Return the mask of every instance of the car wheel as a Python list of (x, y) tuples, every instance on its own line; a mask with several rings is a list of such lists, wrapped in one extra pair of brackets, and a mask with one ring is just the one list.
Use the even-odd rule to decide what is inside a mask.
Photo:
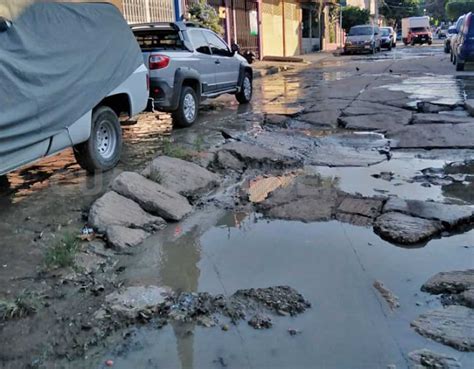
[(102, 106), (93, 111), (92, 117), (91, 132), (89, 140), (83, 143), (74, 146), (73, 150), (76, 159), (81, 167), (90, 173), (103, 172), (111, 169), (116, 166), (120, 159), (122, 147), (122, 133), (119, 120), (115, 112), (110, 107)]
[(456, 60), (456, 64), (455, 62), (456, 70), (457, 71), (464, 71), (464, 62), (460, 61), (457, 57)]
[(392, 46), (391, 42), (388, 47), (388, 51), (391, 51), (392, 47)]
[(172, 113), (173, 123), (175, 126), (182, 127), (188, 127), (192, 125), (197, 119), (199, 106), (197, 97), (196, 93), (192, 87), (188, 86), (184, 86), (181, 92), (178, 107), (176, 111)]
[(240, 104), (244, 104), (250, 102), (252, 98), (253, 91), (252, 78), (249, 72), (245, 72), (245, 74), (242, 83), (240, 92), (236, 94), (236, 98), (237, 100)]

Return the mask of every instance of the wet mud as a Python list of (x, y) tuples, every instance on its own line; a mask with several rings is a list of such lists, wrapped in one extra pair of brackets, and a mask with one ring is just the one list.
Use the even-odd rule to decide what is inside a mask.
[[(125, 153), (119, 168), (99, 179), (88, 177), (72, 162), (71, 154), (66, 152), (9, 175), (2, 183), (0, 298), (15, 302), (25, 288), (41, 297), (39, 307), (24, 317), (0, 321), (0, 337), (6, 344), (0, 351), (2, 366), (24, 367), (102, 368), (111, 361), (115, 368), (146, 367), (200, 368), (313, 367), (318, 362), (329, 368), (408, 368), (412, 363), (457, 362), (465, 368), (474, 364), (472, 353), (459, 356), (457, 349), (472, 349), (469, 336), (462, 333), (463, 324), (472, 314), (470, 289), (442, 291), (439, 295), (420, 287), (439, 272), (471, 269), (474, 247), (470, 218), (451, 228), (450, 220), (400, 208), (384, 209), (392, 198), (440, 204), (438, 215), (447, 215), (443, 205), (472, 206), (472, 150), (457, 139), (441, 141), (443, 130), (472, 123), (460, 109), (462, 99), (469, 94), (469, 79), (456, 79), (439, 60), (441, 48), (405, 48), (373, 58), (364, 56), (340, 57), (280, 75), (267, 77), (256, 83), (254, 104), (240, 108), (230, 96), (206, 103), (200, 122), (193, 129), (171, 131), (168, 115), (142, 116), (135, 125), (124, 127)], [(97, 234), (95, 240), (81, 242), (76, 263), (81, 268), (61, 268), (52, 272), (44, 270), (43, 258), (48, 247), (67, 230), (77, 235), (86, 223), (90, 205), (107, 190), (111, 181), (124, 170), (141, 172), (149, 161), (171, 145), (185, 149), (186, 158), (220, 175), (217, 188), (210, 186), (196, 196), (183, 190), (194, 210), (180, 222), (171, 222), (136, 246), (110, 250)], [(371, 227), (381, 216), (392, 214), (431, 223), (434, 233), (408, 247), (394, 239), (380, 238)], [(140, 290), (152, 286), (169, 287), (169, 296), (152, 295), (130, 316), (112, 308), (111, 297), (133, 288)], [(411, 134), (413, 127), (430, 133), (437, 145), (415, 140), (415, 144), (404, 144), (400, 129)], [(455, 322), (437, 342), (426, 339), (449, 319)], [(380, 116), (398, 116), (389, 124)], [(424, 346), (430, 351), (416, 352)]]

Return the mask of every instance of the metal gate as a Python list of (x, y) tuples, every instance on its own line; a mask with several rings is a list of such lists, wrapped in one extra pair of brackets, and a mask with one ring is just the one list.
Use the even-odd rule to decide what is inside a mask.
[(123, 0), (123, 8), (124, 16), (129, 23), (144, 23), (149, 22), (172, 21), (175, 19), (174, 0)]
[(251, 17), (257, 15), (257, 2), (250, 0), (232, 0), (231, 5), (231, 12), (232, 16), (229, 17), (231, 27), (230, 28), (233, 32), (232, 39), (235, 38), (235, 42), (241, 47), (242, 51), (252, 51), (259, 57), (258, 36), (256, 33), (252, 33), (251, 24)]

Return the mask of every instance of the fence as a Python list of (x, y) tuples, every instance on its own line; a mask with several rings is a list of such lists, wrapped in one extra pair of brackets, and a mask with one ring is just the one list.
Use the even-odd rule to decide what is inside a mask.
[(174, 21), (175, 17), (174, 2), (173, 0), (123, 0), (123, 9), (124, 15), (129, 23), (140, 23), (166, 21)]

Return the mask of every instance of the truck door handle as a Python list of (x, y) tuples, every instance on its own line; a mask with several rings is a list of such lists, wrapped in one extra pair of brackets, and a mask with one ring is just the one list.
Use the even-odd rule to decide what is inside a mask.
[(215, 63), (216, 64), (220, 64), (221, 63), (220, 60), (216, 60)]

